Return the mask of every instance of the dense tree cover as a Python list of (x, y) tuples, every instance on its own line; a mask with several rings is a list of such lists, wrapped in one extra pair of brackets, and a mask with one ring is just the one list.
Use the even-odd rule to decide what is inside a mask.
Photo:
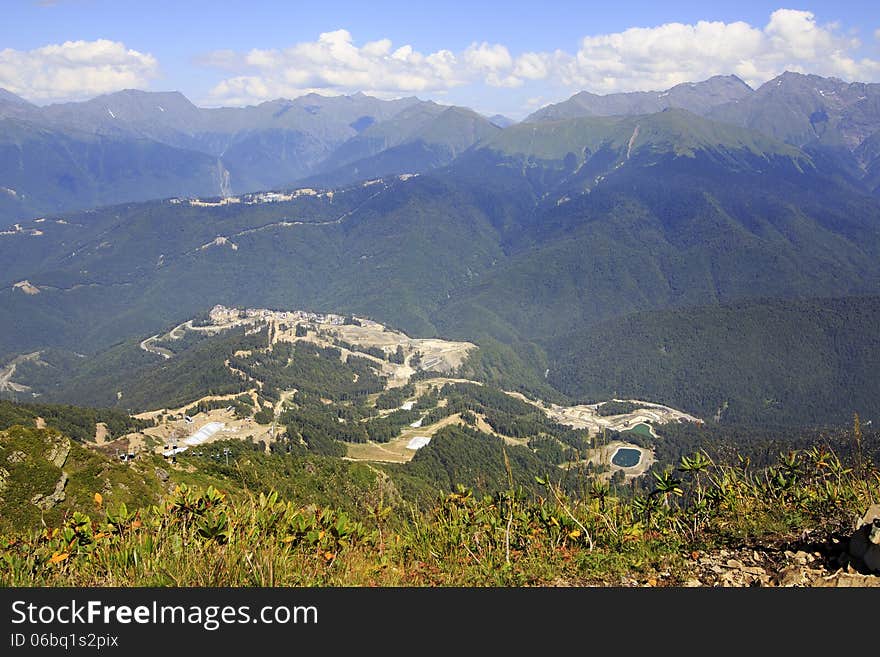
[[(476, 412), (484, 415), (494, 430), (515, 437), (543, 437), (545, 441), (538, 440), (528, 446), (541, 452), (543, 461), (554, 464), (562, 462), (558, 454), (565, 453), (573, 459), (589, 446), (585, 432), (571, 429), (548, 420), (540, 410), (499, 390), (474, 384), (446, 384), (442, 387), (432, 386), (418, 399), (413, 409), (408, 411), (399, 408), (400, 402), (415, 393), (415, 387), (411, 385), (392, 389), (380, 395), (375, 407), (363, 404), (364, 400), (327, 404), (315, 393), (298, 392), (287, 405), (280, 419), (288, 428), (288, 436), (296, 442), (305, 429), (320, 429), (325, 437), (342, 442), (387, 442), (397, 437), (403, 429), (419, 419), (425, 427), (459, 412), (472, 426), (476, 424)], [(396, 410), (377, 417), (377, 410), (387, 404)]]
[(129, 433), (138, 431), (153, 425), (152, 421), (137, 419), (117, 410), (34, 403), (16, 403), (0, 400), (0, 431), (14, 425), (34, 426), (37, 417), (42, 418), (47, 425), (80, 442), (94, 442), (97, 422), (105, 424), (111, 439)]
[[(456, 377), (483, 382), (493, 386), (560, 403), (568, 398), (548, 383), (544, 376), (548, 363), (545, 349), (537, 344), (538, 335), (520, 339), (514, 330), (493, 314), (484, 314), (474, 306), (463, 310), (452, 308), (449, 316), (441, 319), (450, 337), (469, 340), (479, 345), (479, 349), (470, 353), (465, 361), (455, 372)], [(452, 312), (459, 316), (453, 317)]]
[(556, 438), (540, 437), (529, 440), (528, 445), (542, 461), (555, 464), (561, 464), (567, 461), (575, 460), (575, 455), (572, 449), (564, 447)]
[(9, 221), (121, 202), (184, 195), (217, 193), (216, 159), (207, 153), (200, 153), (117, 131), (99, 131), (95, 135), (81, 129), (72, 130), (41, 120), (31, 123), (32, 117), (27, 122), (5, 117), (0, 123), (0, 175), (10, 188), (17, 190), (17, 194), (0, 205), (0, 224), (5, 227)]
[(212, 334), (207, 332), (199, 331), (183, 330), (176, 334), (180, 336), (175, 339), (168, 336), (164, 336), (154, 342), (155, 346), (160, 347), (174, 354), (182, 353), (193, 348), (197, 345), (212, 338)]
[(543, 460), (530, 449), (523, 446), (505, 446), (502, 439), (465, 427), (452, 425), (438, 431), (427, 446), (419, 450), (408, 464), (388, 468), (393, 474), (398, 471), (405, 475), (402, 485), (406, 488), (408, 479), (413, 478), (428, 483), (434, 488), (449, 491), (461, 484), (481, 493), (488, 493), (509, 488), (508, 463), (514, 486), (533, 491), (540, 490), (535, 480), (536, 475), (548, 474), (555, 479), (561, 478), (561, 471), (551, 462)]
[(345, 455), (346, 451), (343, 445), (329, 437), (324, 433), (308, 425), (300, 429), (299, 435), (308, 448), (308, 449), (317, 454), (340, 457)]
[(375, 405), (377, 409), (390, 409), (399, 408), (407, 398), (413, 396), (415, 392), (415, 386), (411, 383), (407, 385), (391, 388), (380, 394), (376, 400)]
[[(851, 465), (857, 461), (859, 449), (852, 426), (831, 429), (805, 428), (794, 429), (783, 426), (734, 426), (710, 423), (703, 425), (691, 423), (669, 423), (656, 427), (661, 438), (657, 440), (629, 435), (627, 441), (653, 447), (661, 464), (677, 464), (681, 457), (703, 449), (715, 461), (722, 464), (737, 465), (741, 458), (746, 458), (756, 468), (765, 467), (775, 462), (781, 453), (818, 447), (829, 448)], [(861, 458), (867, 462), (880, 463), (880, 431), (868, 427), (860, 429), (862, 437), (860, 442)]]
[(365, 442), (368, 438), (366, 426), (359, 420), (367, 414), (361, 407), (338, 404), (326, 404), (314, 393), (297, 392), (281, 414), (279, 418), (280, 423), (287, 427), (286, 436), (294, 444), (300, 444), (303, 440), (309, 448), (323, 454), (340, 456), (345, 454), (345, 448), (339, 442)]
[(405, 354), (402, 346), (398, 345), (394, 353), (388, 355), (388, 360), (392, 363), (401, 365), (405, 363)]
[(473, 427), (477, 424), (477, 416), (471, 411), (463, 411), (460, 415), (461, 420), (466, 424)]
[(396, 437), (400, 434), (400, 430), (421, 418), (421, 413), (415, 410), (405, 411), (407, 410), (398, 409), (387, 415), (371, 419), (365, 423), (367, 433), (369, 440), (377, 442), (387, 442)]
[(231, 399), (203, 400), (185, 410), (185, 413), (190, 416), (200, 413), (222, 408), (227, 408), (231, 406), (236, 417), (240, 419), (251, 416), (254, 411), (252, 396), (244, 394)]
[[(367, 511), (371, 489), (375, 486), (376, 472), (367, 465), (341, 460), (338, 453), (326, 455), (323, 450), (337, 451), (331, 441), (318, 448), (307, 449), (296, 442), (284, 441), (273, 445), (270, 453), (266, 453), (262, 445), (245, 441), (229, 440), (212, 443), (209, 450), (204, 450), (201, 456), (190, 451), (177, 457), (180, 464), (194, 466), (199, 471), (199, 480), (219, 482), (225, 490), (246, 490), (253, 494), (283, 491), (287, 496), (317, 504), (331, 504), (349, 512)], [(221, 456), (224, 450), (229, 450), (229, 464)]]
[(274, 410), (271, 404), (266, 405), (261, 405), (256, 411), (253, 416), (254, 421), (259, 424), (267, 425), (273, 422), (275, 418)]
[(258, 349), (265, 346), (267, 339), (266, 331), (248, 334), (243, 327), (196, 340), (193, 345), (168, 360), (140, 349), (138, 339), (119, 344), (95, 357), (85, 358), (55, 351), (40, 356), (49, 366), (33, 365), (32, 370), (45, 381), (44, 394), (50, 401), (67, 400), (80, 405), (104, 406), (136, 411), (183, 406), (208, 395), (224, 395), (244, 392), (255, 385), (228, 370), (225, 363), (236, 351)]
[(429, 385), (427, 389), (416, 401), (414, 408), (416, 410), (428, 410), (436, 407), (440, 398), (440, 392), (438, 386), (434, 385)]
[(438, 408), (431, 412), (430, 417), (442, 416), (464, 411), (469, 411), (482, 414), (493, 429), (500, 434), (518, 438), (547, 434), (557, 436), (566, 442), (573, 441), (573, 445), (580, 445), (577, 433), (567, 427), (551, 421), (541, 409), (491, 386), (471, 384), (445, 384), (439, 392), (448, 400), (446, 406)]
[(880, 297), (851, 297), (838, 299), (785, 301), (770, 299), (723, 305), (642, 313), (578, 331), (555, 344), (555, 360), (549, 380), (572, 395), (589, 398), (638, 396), (682, 408), (710, 420), (717, 415), (722, 423), (807, 425), (848, 423), (855, 411), (869, 420), (880, 415)]
[[(261, 382), (260, 393), (264, 398), (277, 401), (281, 391), (295, 389), (313, 393), (337, 401), (359, 398), (383, 391), (385, 382), (369, 359), (351, 355), (342, 363), (339, 349), (322, 347), (306, 342), (270, 344), (268, 330), (264, 325), (257, 330), (241, 328), (230, 329), (213, 336), (186, 330), (183, 338), (164, 342), (175, 354), (171, 359), (162, 359), (139, 348), (139, 341), (122, 344), (93, 359), (82, 359), (64, 354), (44, 356), (51, 366), (25, 364), (27, 373), (32, 370), (48, 381), (48, 369), (56, 380), (55, 387), (46, 396), (51, 399), (73, 397), (81, 403), (101, 403), (111, 406), (143, 410), (154, 408), (181, 406), (207, 395), (226, 395), (246, 391)], [(249, 412), (241, 408), (236, 411), (241, 415)], [(90, 381), (92, 385), (85, 387), (83, 381)]]
[(386, 380), (377, 374), (374, 363), (367, 359), (350, 356), (343, 363), (340, 359), (342, 353), (334, 347), (321, 347), (312, 343), (299, 341), (295, 343), (278, 342), (269, 349), (246, 356), (230, 356), (229, 364), (264, 384), (260, 391), (268, 398), (277, 399), (279, 391), (296, 389), (316, 394), (335, 401), (346, 401), (382, 391)]

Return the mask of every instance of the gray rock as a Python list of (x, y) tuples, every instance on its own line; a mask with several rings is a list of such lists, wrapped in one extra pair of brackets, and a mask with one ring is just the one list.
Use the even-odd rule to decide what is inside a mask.
[[(61, 472), (61, 477), (56, 484), (53, 492), (49, 496), (38, 493), (31, 499), (31, 503), (44, 510), (48, 510), (52, 508), (57, 504), (64, 500), (66, 496), (64, 489), (69, 478), (65, 472)], [(69, 452), (69, 443), (68, 450)]]
[(45, 458), (59, 468), (63, 467), (71, 449), (70, 441), (66, 438), (62, 436), (55, 436), (51, 445), (46, 453)]

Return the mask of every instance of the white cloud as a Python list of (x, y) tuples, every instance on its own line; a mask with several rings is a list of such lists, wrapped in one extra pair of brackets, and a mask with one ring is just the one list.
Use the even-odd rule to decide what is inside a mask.
[(543, 53), (528, 52), (521, 55), (516, 59), (515, 67), (512, 74), (518, 77), (533, 80), (543, 79), (548, 77), (552, 64), (549, 57)]
[(820, 25), (812, 12), (780, 9), (772, 13), (766, 26), (759, 28), (743, 22), (730, 23), (701, 21), (694, 24), (670, 23), (651, 28), (631, 28), (622, 32), (584, 38), (575, 58), (558, 70), (566, 84), (603, 92), (666, 88), (678, 83), (704, 79), (713, 75), (735, 73), (755, 87), (786, 70), (797, 70), (852, 79), (873, 79), (880, 73), (879, 62), (867, 59), (857, 60), (850, 54), (860, 46), (857, 39), (843, 35), (836, 24)]
[(542, 95), (551, 87), (573, 91), (584, 89), (598, 93), (664, 89), (683, 82), (702, 80), (717, 74), (736, 74), (754, 87), (787, 70), (804, 71), (852, 80), (880, 81), (880, 62), (855, 55), (862, 44), (834, 23), (820, 24), (812, 12), (780, 8), (771, 14), (763, 27), (743, 22), (700, 21), (692, 24), (670, 23), (652, 27), (633, 27), (620, 32), (585, 36), (576, 50), (513, 53), (502, 43), (476, 42), (458, 53), (443, 49), (426, 55), (408, 44), (396, 46), (388, 38), (357, 45), (348, 31), (342, 29), (321, 34), (316, 41), (299, 43), (286, 49), (252, 50), (246, 53), (219, 51), (201, 59), (203, 63), (232, 72), (210, 92), (213, 102), (240, 104), (317, 91), (326, 95), (361, 91), (385, 97), (415, 94), (440, 94), (464, 85), (510, 88), (529, 86)]
[(498, 44), (491, 45), (486, 42), (478, 44), (474, 43), (465, 50), (463, 54), (463, 61), (474, 70), (495, 71), (506, 70), (511, 68), (513, 61), (508, 50), (505, 46)]
[(94, 41), (69, 41), (62, 44), (53, 44), (29, 51), (9, 49), (0, 50), (0, 86), (31, 100), (40, 101), (50, 101), (82, 99), (127, 88), (143, 88), (158, 75), (158, 63), (154, 56), (126, 48), (123, 43), (102, 39)]
[[(382, 96), (442, 91), (461, 84), (459, 62), (449, 50), (441, 50), (425, 55), (407, 44), (396, 48), (389, 39), (383, 39), (356, 46), (349, 31), (341, 29), (320, 34), (316, 41), (299, 43), (285, 49), (253, 50), (238, 57), (240, 75), (224, 79), (211, 90), (211, 99), (224, 103), (239, 104), (283, 97), (292, 97), (313, 91), (325, 94), (335, 94), (362, 91)], [(228, 69), (237, 59), (227, 51), (218, 51), (200, 59), (201, 63)]]
[(458, 54), (444, 48), (426, 55), (407, 44), (396, 47), (387, 38), (357, 46), (348, 30), (321, 33), (316, 41), (299, 43), (286, 49), (254, 50), (241, 54), (226, 50), (212, 52), (197, 59), (198, 64), (240, 73), (219, 82), (210, 92), (212, 102), (242, 104), (284, 97), (293, 97), (310, 92), (337, 94), (361, 91), (382, 97), (428, 93), (441, 94), (455, 87), (472, 83), (484, 83), (494, 87), (518, 87), (526, 80), (539, 79), (547, 75), (546, 54), (528, 53), (516, 61), (502, 44), (474, 43)]

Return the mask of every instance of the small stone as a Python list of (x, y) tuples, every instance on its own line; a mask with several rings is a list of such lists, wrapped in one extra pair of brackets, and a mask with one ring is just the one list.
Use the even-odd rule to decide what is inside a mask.
[(738, 579), (733, 571), (727, 571), (722, 574), (721, 579), (724, 585), (729, 586), (738, 586), (742, 581)]
[(776, 578), (780, 587), (791, 587), (803, 584), (804, 580), (803, 573), (801, 569), (794, 566), (789, 566), (780, 571)]

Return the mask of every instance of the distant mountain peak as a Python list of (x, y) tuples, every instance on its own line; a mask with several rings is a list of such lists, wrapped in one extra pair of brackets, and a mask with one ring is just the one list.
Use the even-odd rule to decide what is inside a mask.
[(736, 104), (729, 103), (712, 108), (708, 114), (713, 119), (746, 127), (798, 146), (824, 149), (834, 158), (844, 157), (842, 163), (855, 172), (859, 165), (845, 153), (852, 153), (867, 139), (880, 129), (880, 84), (845, 81), (837, 78), (793, 71), (786, 71), (761, 85), (753, 94)]
[(35, 107), (33, 104), (21, 97), (11, 92), (4, 88), (0, 87), (0, 102), (10, 104)]
[(501, 128), (505, 128), (516, 123), (516, 121), (504, 115), (500, 114), (496, 114), (487, 118), (493, 124)]
[(681, 83), (663, 91), (641, 91), (600, 95), (583, 90), (563, 102), (546, 106), (526, 118), (527, 122), (568, 119), (586, 116), (629, 116), (655, 113), (670, 107), (678, 107), (700, 115), (705, 114), (714, 107), (752, 95), (755, 91), (736, 75), (717, 75), (702, 81)]

